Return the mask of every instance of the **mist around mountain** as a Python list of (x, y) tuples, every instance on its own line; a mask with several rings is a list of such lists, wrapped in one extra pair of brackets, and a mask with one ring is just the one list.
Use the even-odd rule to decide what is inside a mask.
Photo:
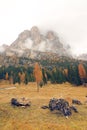
[[(1, 79), (5, 79), (6, 72), (10, 76), (8, 77), (13, 76), (14, 82), (16, 82), (17, 82), (19, 78), (17, 77), (19, 71), (21, 74), (25, 73), (27, 79), (30, 75), (30, 78), (31, 80), (26, 79), (28, 84), (28, 81), (34, 81), (34, 77), (32, 77), (35, 63), (38, 62), (38, 64), (40, 64), (42, 69), (44, 69), (48, 75), (49, 79), (52, 83), (60, 83), (69, 82), (72, 84), (78, 85), (82, 85), (83, 83), (80, 78), (79, 75), (79, 65), (81, 64), (84, 69), (85, 75), (83, 78), (84, 78), (84, 83), (86, 83), (87, 81), (87, 75), (86, 77), (87, 69), (87, 61), (82, 61), (77, 58), (74, 58), (71, 53), (71, 49), (69, 45), (64, 45), (60, 40), (58, 36), (55, 32), (51, 31), (49, 31), (45, 34), (41, 34), (40, 30), (39, 30), (36, 26), (32, 27), (30, 31), (29, 30), (25, 30), (19, 34), (17, 39), (9, 46), (3, 45), (2, 48), (4, 48), (0, 56), (0, 69)], [(31, 72), (32, 72), (31, 75), (30, 72)]]
[(45, 34), (42, 34), (38, 28), (38, 27), (35, 26), (30, 29), (32, 30), (25, 30), (19, 34), (17, 39), (9, 46), (5, 45), (3, 45), (0, 52), (7, 56), (11, 56), (16, 55), (19, 57), (23, 56), (25, 57), (36, 58), (38, 54), (38, 52), (43, 53), (49, 53), (53, 54), (52, 53), (57, 55), (58, 56), (71, 56), (71, 52), (70, 47), (69, 45), (64, 45), (60, 40), (57, 34), (53, 31), (49, 31)]
[(23, 57), (31, 59), (46, 60), (51, 59), (51, 60), (55, 59), (59, 59), (58, 58), (63, 56), (64, 57), (74, 58), (80, 60), (87, 60), (87, 54), (83, 54), (78, 56), (74, 56), (71, 51), (72, 49), (68, 44), (64, 44), (60, 39), (56, 32), (55, 32), (51, 30), (52, 31), (47, 31), (46, 33), (42, 33), (37, 26), (33, 26), (30, 30), (25, 30), (19, 34), (17, 38), (12, 44), (8, 46), (9, 45), (3, 44), (0, 48), (0, 54), (3, 60), (7, 58), (5, 57)]
[(85, 54), (82, 54), (78, 56), (78, 60), (82, 60), (87, 61), (87, 53), (83, 53)]

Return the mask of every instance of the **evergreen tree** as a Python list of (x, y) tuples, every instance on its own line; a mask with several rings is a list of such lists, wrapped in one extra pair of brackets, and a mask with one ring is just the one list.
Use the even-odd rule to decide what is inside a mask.
[(46, 83), (47, 85), (47, 77), (46, 73), (44, 69), (42, 69), (43, 79), (44, 86)]
[(68, 82), (70, 82), (72, 84), (76, 85), (80, 85), (81, 83), (80, 77), (79, 76), (78, 69), (77, 65), (71, 65), (73, 66), (68, 66)]
[(28, 77), (28, 73), (26, 71), (25, 75), (25, 79), (24, 83), (27, 84), (28, 84), (29, 80)]

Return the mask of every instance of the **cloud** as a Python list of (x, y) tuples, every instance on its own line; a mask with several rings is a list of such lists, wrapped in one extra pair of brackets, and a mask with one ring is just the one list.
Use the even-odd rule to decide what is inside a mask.
[(29, 38), (25, 41), (24, 45), (26, 48), (31, 49), (33, 45), (33, 41)]
[[(41, 28), (42, 31), (43, 29), (43, 33), (46, 30), (50, 30), (50, 29), (55, 31), (60, 35), (58, 36), (63, 37), (64, 41), (72, 46), (74, 46), (73, 50), (75, 53), (79, 53), (82, 51), (75, 51), (78, 45), (81, 50), (84, 50), (85, 45), (87, 42), (87, 0), (7, 0), (9, 1), (4, 0), (2, 1), (0, 1), (0, 43), (2, 44), (4, 43), (9, 45), (10, 44), (14, 41), (19, 33), (26, 29), (30, 29), (31, 27), (35, 25)], [(32, 43), (30, 43), (31, 45), (29, 46), (32, 46)], [(85, 43), (84, 41), (85, 38)]]
[(0, 46), (0, 53), (4, 52), (5, 50), (6, 49), (2, 46)]

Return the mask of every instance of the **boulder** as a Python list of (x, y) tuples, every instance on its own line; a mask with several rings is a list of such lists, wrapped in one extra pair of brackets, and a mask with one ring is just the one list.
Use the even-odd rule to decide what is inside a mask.
[(50, 99), (49, 103), (49, 107), (50, 111), (58, 110), (61, 111), (62, 114), (66, 117), (73, 115), (72, 114), (72, 110), (77, 113), (78, 112), (76, 108), (77, 107), (71, 106), (70, 107), (68, 101), (67, 101), (64, 99), (59, 98), (61, 99), (52, 98), (54, 99)]
[(41, 106), (42, 109), (49, 109), (49, 107), (45, 105)]
[(73, 104), (82, 105), (82, 104), (79, 100), (75, 99), (73, 99), (72, 102)]
[(11, 104), (12, 106), (16, 106), (19, 107), (19, 106), (23, 107), (27, 107), (31, 106), (31, 103), (29, 99), (23, 97), (23, 98), (18, 99), (14, 98), (11, 99)]

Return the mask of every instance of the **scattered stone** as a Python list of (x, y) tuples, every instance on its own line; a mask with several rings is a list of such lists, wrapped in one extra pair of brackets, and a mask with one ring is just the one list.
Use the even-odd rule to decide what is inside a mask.
[(76, 107), (74, 106), (69, 107), (72, 109), (70, 110), (72, 110), (76, 113), (78, 113), (78, 111)]
[(75, 99), (73, 99), (72, 102), (73, 104), (82, 105), (82, 104), (79, 100)]
[(31, 104), (30, 100), (26, 98), (24, 98), (24, 97), (19, 99), (13, 98), (11, 100), (11, 105), (19, 107), (19, 106), (24, 107), (29, 107)]
[(45, 109), (49, 109), (49, 107), (47, 106), (43, 106), (40, 108)]
[(87, 83), (83, 83), (83, 86), (86, 87), (87, 87)]
[(67, 117), (72, 115), (72, 110), (77, 113), (78, 112), (76, 108), (76, 107), (73, 106), (69, 106), (69, 103), (64, 99), (60, 99), (52, 98), (54, 99), (50, 99), (49, 104), (49, 109), (52, 111), (57, 110), (61, 111), (62, 114), (67, 118)]
[(41, 88), (44, 84), (42, 80), (39, 84), (39, 85)]

